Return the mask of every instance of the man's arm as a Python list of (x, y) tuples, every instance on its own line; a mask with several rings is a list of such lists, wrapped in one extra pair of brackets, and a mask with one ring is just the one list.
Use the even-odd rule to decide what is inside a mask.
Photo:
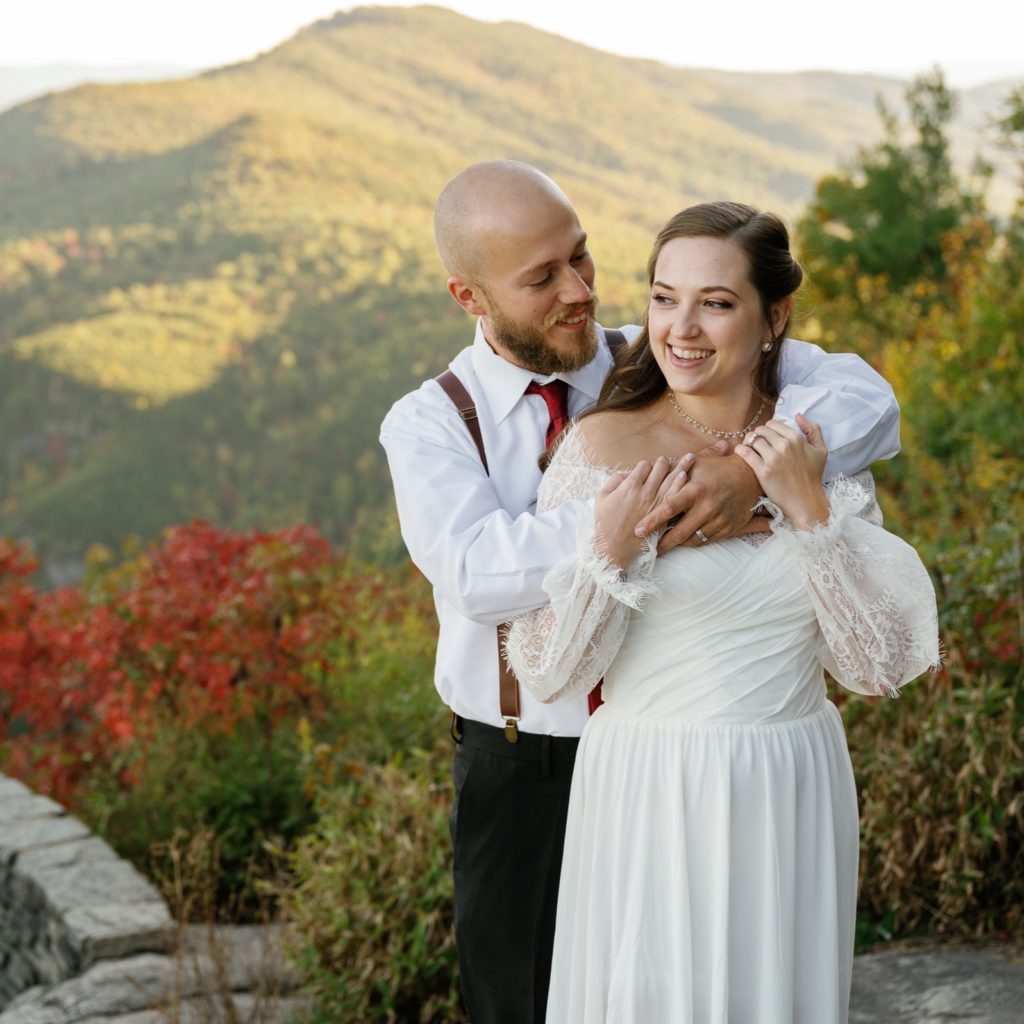
[(851, 475), (866, 468), (875, 460), (892, 458), (899, 450), (899, 407), (892, 388), (886, 380), (858, 356), (847, 353), (827, 353), (818, 346), (792, 339), (785, 339), (781, 367), (781, 389), (775, 417), (795, 426), (794, 416), (799, 412), (821, 426), (829, 453), (823, 478), (829, 479), (840, 474)]
[[(493, 479), (487, 475), (464, 422), (441, 388), (428, 386), (399, 401), (383, 422), (380, 438), (388, 457), (403, 538), (413, 561), (442, 596), (463, 615), (484, 624), (496, 625), (548, 601), (541, 584), (548, 570), (575, 549), (577, 502), (568, 502), (542, 514), (513, 516), (502, 507)], [(501, 467), (489, 453), (492, 472), (501, 473)]]
[[(890, 384), (859, 357), (848, 353), (831, 354), (814, 345), (786, 338), (781, 367), (781, 389), (775, 417), (795, 426), (794, 415), (801, 413), (821, 427), (829, 453), (824, 474), (826, 480), (840, 474), (853, 475), (877, 459), (893, 457), (899, 450), (899, 408)], [(760, 488), (749, 469), (738, 456), (699, 458), (692, 471), (690, 483), (681, 492), (688, 510), (683, 519), (663, 536), (658, 546), (661, 553), (683, 543), (693, 546), (703, 543), (695, 534), (699, 527), (709, 538), (724, 539), (748, 531)], [(645, 532), (656, 528), (656, 521), (666, 514), (658, 507), (637, 526)]]

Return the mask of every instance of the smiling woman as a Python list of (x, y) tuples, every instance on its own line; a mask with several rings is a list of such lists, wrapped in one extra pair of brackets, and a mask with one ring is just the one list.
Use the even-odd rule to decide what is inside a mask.
[[(585, 417), (584, 432), (610, 444), (610, 464), (631, 465), (655, 452), (702, 450), (715, 440), (724, 441), (728, 452), (753, 428), (771, 418), (780, 385), (779, 370), (793, 299), (804, 273), (790, 251), (787, 228), (778, 217), (739, 203), (719, 202), (692, 206), (673, 217), (658, 234), (648, 264), (651, 295), (643, 330), (608, 379), (598, 402)], [(629, 412), (636, 430), (616, 419), (607, 439), (603, 412)]]
[[(712, 203), (683, 210), (658, 235), (649, 264), (651, 298), (643, 331), (621, 358), (595, 409), (566, 434), (541, 482), (538, 510), (593, 497), (593, 518), (581, 526), (577, 552), (554, 567), (543, 581), (550, 603), (514, 621), (506, 653), (518, 679), (542, 702), (579, 697), (604, 677), (604, 702), (584, 729), (575, 763), (559, 892), (547, 1019), (550, 1024), (669, 1021), (681, 1024), (846, 1024), (851, 980), (858, 862), (858, 802), (842, 721), (827, 696), (823, 668), (851, 691), (889, 695), (939, 660), (935, 598), (927, 572), (914, 550), (882, 528), (869, 473), (822, 483), (828, 451), (820, 428), (797, 412), (797, 428), (772, 416), (779, 393), (780, 351), (793, 299), (802, 276), (779, 218), (737, 203)], [(691, 462), (671, 466), (662, 454), (706, 447), (715, 438), (753, 470), (772, 515), (771, 531), (718, 541), (712, 523), (694, 524), (695, 549), (676, 547), (657, 559), (655, 539), (638, 536), (634, 524), (665, 494), (684, 484)]]

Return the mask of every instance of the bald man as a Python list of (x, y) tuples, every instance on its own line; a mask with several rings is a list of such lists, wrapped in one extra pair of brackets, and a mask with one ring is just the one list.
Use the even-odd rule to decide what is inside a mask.
[[(449, 365), (472, 399), (487, 461), (486, 469), (464, 416), (435, 379), (396, 402), (380, 430), (393, 478), (403, 537), (414, 562), (432, 583), (440, 627), (434, 683), (453, 714), (455, 799), (451, 816), (454, 863), (456, 933), (463, 995), (472, 1024), (540, 1024), (544, 1020), (565, 820), (575, 748), (589, 712), (586, 700), (569, 699), (544, 705), (521, 690), (517, 726), (510, 729), (499, 708), (498, 626), (546, 602), (543, 579), (550, 568), (575, 550), (577, 501), (534, 515), (540, 473), (536, 462), (553, 419), (545, 398), (530, 387), (558, 379), (568, 384), (568, 412), (575, 416), (595, 401), (612, 363), (604, 329), (596, 324), (595, 266), (576, 212), (560, 188), (537, 169), (514, 161), (492, 161), (468, 167), (443, 189), (435, 209), (435, 237), (453, 299), (477, 321), (475, 339)], [(779, 411), (804, 412), (822, 425), (830, 452), (826, 475), (854, 472), (898, 450), (898, 409), (891, 388), (861, 360), (786, 339)], [(696, 459), (685, 488), (659, 505), (639, 526), (658, 530), (681, 511), (687, 514), (662, 537), (659, 550), (695, 541), (697, 529), (719, 541), (748, 529), (760, 488), (749, 469), (735, 456)], [(640, 329), (627, 326), (622, 332), (632, 339)]]

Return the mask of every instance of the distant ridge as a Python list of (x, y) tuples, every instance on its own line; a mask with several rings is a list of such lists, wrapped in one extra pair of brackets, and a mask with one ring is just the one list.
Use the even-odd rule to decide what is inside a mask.
[[(516, 23), (485, 24), (436, 7), (355, 9), (316, 23), (259, 58), (178, 80), (75, 88), (25, 103), (0, 115), (0, 532), (30, 536), (51, 560), (77, 560), (94, 540), (116, 546), (129, 534), (151, 537), (163, 526), (199, 515), (233, 526), (312, 520), (336, 539), (378, 545), (391, 501), (376, 428), (391, 400), (440, 369), (469, 336), (470, 324), (446, 297), (429, 229), (433, 200), (446, 180), (469, 162), (501, 155), (527, 160), (551, 173), (572, 197), (591, 233), (606, 320), (634, 320), (643, 304), (642, 268), (653, 232), (672, 212), (691, 201), (729, 195), (795, 216), (821, 176), (880, 135), (875, 96), (899, 106), (903, 82), (825, 72), (771, 75), (683, 69), (610, 55)], [(983, 89), (966, 94), (955, 143), (965, 165), (999, 96)]]
[(119, 83), (162, 80), (180, 78), (195, 74), (200, 69), (165, 65), (106, 65), (98, 66), (69, 63), (54, 63), (19, 67), (13, 66), (0, 66), (0, 112), (19, 104), (51, 92), (66, 90), (85, 83)]

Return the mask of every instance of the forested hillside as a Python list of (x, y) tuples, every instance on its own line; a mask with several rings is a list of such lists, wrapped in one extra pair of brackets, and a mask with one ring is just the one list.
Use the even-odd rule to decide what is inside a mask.
[[(829, 74), (763, 76), (684, 70), (611, 56), (517, 24), (485, 25), (435, 7), (364, 8), (318, 23), (257, 60), (171, 83), (84, 87), (35, 101), (0, 115), (0, 535), (30, 537), (52, 568), (74, 567), (90, 543), (119, 546), (127, 535), (153, 536), (164, 526), (201, 516), (234, 528), (311, 521), (333, 539), (384, 555), (397, 552), (386, 471), (376, 440), (378, 422), (393, 399), (439, 369), (469, 336), (470, 325), (447, 297), (429, 233), (432, 202), (446, 179), (473, 160), (509, 155), (542, 166), (566, 188), (592, 235), (606, 322), (634, 319), (642, 303), (641, 270), (652, 233), (671, 212), (690, 201), (727, 194), (795, 215), (837, 159), (880, 135), (875, 96), (899, 97), (898, 82)], [(984, 120), (977, 106), (966, 105), (960, 140)]]

